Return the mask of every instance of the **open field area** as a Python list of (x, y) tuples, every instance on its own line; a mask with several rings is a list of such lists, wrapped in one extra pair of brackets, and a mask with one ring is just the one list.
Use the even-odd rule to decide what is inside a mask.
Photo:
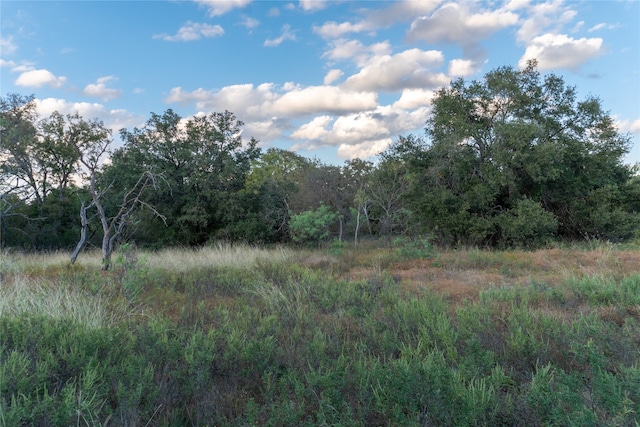
[(114, 269), (102, 272), (100, 254), (83, 254), (72, 267), (65, 252), (39, 255), (0, 254), (0, 426), (157, 426), (294, 426), (309, 425), (362, 426), (502, 425), (507, 426), (639, 426), (640, 412), (640, 246), (597, 244), (528, 251), (441, 250), (419, 242), (397, 241), (393, 247), (379, 247), (378, 242), (366, 242), (357, 249), (337, 243), (326, 249), (270, 248), (222, 245), (195, 250), (137, 251), (126, 246), (114, 255)]

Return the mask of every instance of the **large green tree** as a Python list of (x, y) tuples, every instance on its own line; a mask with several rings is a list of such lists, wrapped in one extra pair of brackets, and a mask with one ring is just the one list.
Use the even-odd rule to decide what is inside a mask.
[(151, 215), (144, 218), (146, 226), (139, 230), (136, 237), (143, 242), (161, 244), (201, 244), (215, 238), (231, 238), (230, 228), (236, 222), (247, 216), (246, 204), (239, 198), (253, 161), (260, 153), (255, 138), (243, 143), (241, 132), (243, 124), (232, 112), (214, 113), (184, 119), (170, 109), (161, 115), (153, 114), (144, 127), (121, 131), (125, 146), (113, 154), (111, 166), (107, 169), (105, 178), (118, 176), (125, 181), (132, 182), (144, 169), (163, 176), (165, 185), (160, 187), (153, 195), (151, 202), (166, 218), (167, 227), (157, 221), (153, 222)]
[(78, 191), (71, 177), (77, 172), (78, 155), (67, 135), (63, 132), (65, 118), (56, 112), (41, 120), (37, 113), (34, 97), (15, 94), (10, 94), (0, 99), (0, 185), (0, 244), (31, 249), (50, 249), (68, 246), (75, 241), (74, 230), (76, 221), (72, 218), (77, 211), (78, 201), (74, 194)]
[[(541, 76), (533, 60), (523, 69), (501, 67), (486, 74), (482, 79), (469, 82), (459, 78), (437, 92), (433, 100), (433, 112), (425, 127), (429, 144), (423, 147), (398, 145), (395, 149), (397, 156), (409, 158), (413, 177), (407, 198), (420, 217), (424, 227), (433, 232), (443, 241), (453, 243), (535, 246), (555, 236), (573, 239), (587, 237), (618, 239), (629, 237), (638, 229), (638, 212), (624, 200), (623, 191), (631, 176), (631, 169), (622, 162), (629, 145), (629, 138), (617, 131), (609, 114), (603, 110), (600, 100), (592, 96), (580, 101), (575, 87), (567, 86), (562, 78), (553, 74)], [(613, 212), (605, 222), (593, 215), (594, 211)]]

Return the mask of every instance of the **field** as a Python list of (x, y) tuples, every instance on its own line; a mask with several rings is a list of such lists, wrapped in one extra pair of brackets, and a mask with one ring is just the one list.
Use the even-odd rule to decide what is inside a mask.
[(533, 251), (439, 250), (423, 242), (399, 241), (389, 248), (370, 241), (355, 250), (351, 246), (335, 244), (324, 249), (262, 248), (223, 245), (196, 250), (180, 249), (148, 253), (125, 246), (117, 254), (112, 272), (101, 272), (99, 254), (82, 254), (73, 267), (64, 253), (29, 255), (0, 253), (0, 426), (36, 425), (41, 426), (468, 426), (640, 426), (640, 247), (598, 243)]

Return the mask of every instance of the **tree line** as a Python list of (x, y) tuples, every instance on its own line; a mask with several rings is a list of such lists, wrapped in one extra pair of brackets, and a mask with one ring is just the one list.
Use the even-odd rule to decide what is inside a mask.
[(183, 118), (170, 109), (161, 114), (153, 114), (141, 128), (119, 131), (124, 145), (114, 149), (112, 132), (99, 120), (55, 113), (43, 118), (37, 114), (34, 95), (9, 94), (0, 100), (0, 241), (2, 247), (28, 250), (73, 249), (74, 258), (87, 245), (103, 248), (104, 268), (108, 268), (112, 251), (119, 242), (135, 241), (137, 245), (155, 248), (178, 245), (195, 246), (218, 240), (263, 243), (287, 242), (314, 243), (330, 238), (357, 240), (365, 235), (390, 237), (394, 235), (427, 236), (438, 244), (498, 247), (536, 247), (557, 239), (597, 238), (617, 241), (637, 237), (640, 231), (640, 181), (637, 168), (623, 163), (630, 146), (630, 136), (620, 134), (598, 98), (578, 99), (577, 90), (555, 74), (541, 76), (532, 60), (526, 68), (499, 67), (477, 80), (458, 79), (436, 92), (424, 135), (403, 135), (373, 162), (354, 158), (339, 167), (273, 147), (263, 152), (255, 139), (242, 140), (242, 122), (229, 111)]

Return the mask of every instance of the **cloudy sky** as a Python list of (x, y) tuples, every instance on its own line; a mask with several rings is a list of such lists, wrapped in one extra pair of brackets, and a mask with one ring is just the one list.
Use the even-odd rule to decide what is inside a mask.
[(231, 110), (245, 124), (244, 135), (259, 138), (262, 148), (277, 147), (294, 150), (303, 155), (338, 164), (353, 157), (367, 158), (383, 150), (400, 135), (421, 134), (434, 90), (459, 77), (472, 80), (501, 65), (520, 67), (530, 58), (538, 58), (540, 72), (562, 75), (568, 84), (577, 86), (581, 98), (597, 95), (623, 132), (631, 135), (634, 146), (626, 161), (640, 163), (640, 2), (612, 0), (562, 1), (507, 0), (450, 2), (437, 0), (381, 1), (298, 0), (292, 1), (230, 0), (158, 1), (1, 1), (0, 6), (0, 93), (35, 94), (42, 116), (56, 110), (64, 113), (77, 111), (86, 118), (99, 118), (114, 130), (142, 125), (153, 111), (159, 114), (170, 108), (185, 117), (204, 112)]

